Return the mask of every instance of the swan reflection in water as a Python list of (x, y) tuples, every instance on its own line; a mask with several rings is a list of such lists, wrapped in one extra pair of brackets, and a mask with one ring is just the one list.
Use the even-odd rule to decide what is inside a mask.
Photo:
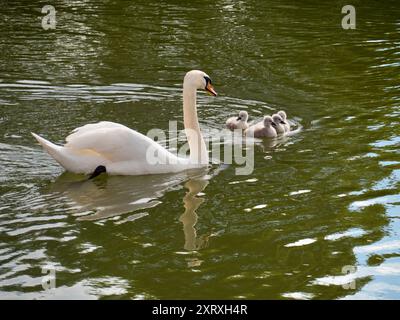
[(79, 216), (77, 220), (92, 221), (111, 218), (131, 213), (127, 218), (116, 221), (117, 224), (135, 220), (149, 214), (142, 210), (145, 210), (161, 204), (160, 198), (167, 192), (180, 189), (183, 182), (188, 191), (183, 198), (183, 202), (185, 210), (179, 219), (183, 226), (185, 241), (184, 250), (197, 250), (207, 246), (209, 236), (197, 236), (195, 227), (198, 217), (196, 211), (203, 202), (204, 198), (195, 197), (205, 189), (211, 177), (219, 173), (225, 167), (221, 166), (208, 175), (208, 169), (197, 169), (173, 174), (157, 175), (135, 176), (101, 176), (92, 180), (82, 180), (82, 176), (65, 173), (60, 176), (51, 186), (50, 192), (58, 192), (75, 216)]
[(208, 185), (209, 181), (204, 179), (191, 179), (185, 183), (185, 186), (188, 190), (183, 199), (185, 209), (184, 213), (180, 216), (179, 221), (181, 221), (183, 225), (183, 229), (185, 237), (184, 249), (190, 251), (198, 250), (204, 248), (208, 246), (208, 241), (210, 236), (204, 235), (197, 238), (197, 233), (195, 228), (198, 218), (196, 211), (199, 207), (204, 201), (204, 198), (197, 197), (205, 188)]

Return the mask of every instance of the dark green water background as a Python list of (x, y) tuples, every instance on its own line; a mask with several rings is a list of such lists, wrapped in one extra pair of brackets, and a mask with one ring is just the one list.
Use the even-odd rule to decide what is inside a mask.
[[(400, 108), (400, 5), (398, 1), (351, 1), (357, 11), (357, 30), (343, 30), (341, 26), (343, 1), (121, 1), (2, 1), (0, 16), (0, 298), (105, 298), (144, 299), (235, 298), (280, 299), (400, 298), (400, 154), (399, 120)], [(185, 72), (192, 69), (204, 69), (212, 78), (220, 97), (199, 96), (199, 116), (202, 128), (222, 128), (226, 118), (244, 109), (254, 120), (275, 110), (285, 109), (290, 118), (305, 127), (301, 133), (274, 146), (256, 145), (255, 170), (250, 176), (235, 176), (235, 166), (214, 166), (206, 173), (137, 177), (106, 177), (82, 183), (82, 176), (67, 175), (30, 137), (31, 130), (61, 145), (71, 129), (84, 124), (104, 120), (119, 122), (144, 133), (155, 127), (168, 130), (168, 120), (177, 120), (182, 127), (181, 83)], [(56, 30), (42, 30), (41, 9), (44, 4), (53, 4), (58, 12)], [(49, 263), (56, 267), (56, 289), (43, 291), (41, 268)], [(342, 285), (354, 280), (354, 286)]]

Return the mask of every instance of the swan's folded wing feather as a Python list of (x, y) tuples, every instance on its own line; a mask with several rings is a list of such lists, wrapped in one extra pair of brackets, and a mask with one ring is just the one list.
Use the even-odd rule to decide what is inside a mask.
[(118, 123), (117, 123), (106, 121), (102, 121), (97, 123), (87, 124), (85, 125), (74, 129), (70, 135), (66, 137), (67, 144), (68, 143), (75, 141), (74, 140), (79, 138), (80, 136), (89, 132), (90, 132), (101, 129), (116, 128), (125, 128), (130, 129)]
[(162, 152), (166, 152), (166, 150), (157, 143), (148, 137), (141, 134), (124, 126), (120, 125), (121, 126), (100, 127), (96, 129), (88, 130), (79, 134), (69, 138), (65, 147), (74, 149), (75, 150), (93, 150), (105, 158), (113, 162), (126, 161), (146, 161), (146, 155), (149, 147), (153, 147)]

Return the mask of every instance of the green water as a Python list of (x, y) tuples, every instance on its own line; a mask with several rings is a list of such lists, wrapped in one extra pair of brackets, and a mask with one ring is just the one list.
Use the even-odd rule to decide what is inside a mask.
[[(59, 1), (50, 1), (57, 11), (56, 30), (42, 30), (41, 23), (43, 2), (21, 1), (0, 3), (0, 298), (164, 299), (219, 298), (285, 299), (400, 298), (400, 129), (399, 125), (400, 103), (400, 6), (397, 1), (352, 1), (357, 11), (357, 29), (343, 31), (341, 9), (348, 1), (330, 1), (323, 4), (316, 1)], [(300, 133), (274, 145), (257, 144), (255, 148), (255, 168), (250, 176), (235, 176), (236, 165), (213, 165), (208, 171), (156, 176), (128, 177), (105, 177), (85, 182), (82, 176), (67, 174), (38, 146), (30, 134), (31, 130), (61, 145), (72, 129), (84, 124), (104, 120), (119, 122), (144, 133), (155, 127), (168, 131), (168, 120), (177, 120), (183, 128), (181, 89), (184, 73), (192, 69), (202, 69), (212, 77), (219, 97), (199, 96), (199, 118), (203, 129), (221, 129), (228, 117), (244, 109), (254, 121), (279, 109), (286, 110), (290, 119), (304, 127)], [(56, 288), (46, 291), (42, 287), (42, 266), (53, 265), (56, 270)]]

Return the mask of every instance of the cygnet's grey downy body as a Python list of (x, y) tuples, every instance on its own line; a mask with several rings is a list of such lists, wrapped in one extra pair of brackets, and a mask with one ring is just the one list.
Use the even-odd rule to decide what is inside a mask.
[(277, 133), (275, 129), (276, 125), (271, 116), (265, 116), (263, 120), (263, 121), (260, 122), (248, 128), (245, 132), (246, 135), (251, 137), (260, 138), (272, 138), (277, 137)]
[(248, 117), (248, 113), (245, 111), (240, 111), (238, 117), (233, 117), (229, 118), (226, 122), (226, 127), (232, 131), (236, 129), (246, 130), (249, 126), (248, 122), (247, 124)]

